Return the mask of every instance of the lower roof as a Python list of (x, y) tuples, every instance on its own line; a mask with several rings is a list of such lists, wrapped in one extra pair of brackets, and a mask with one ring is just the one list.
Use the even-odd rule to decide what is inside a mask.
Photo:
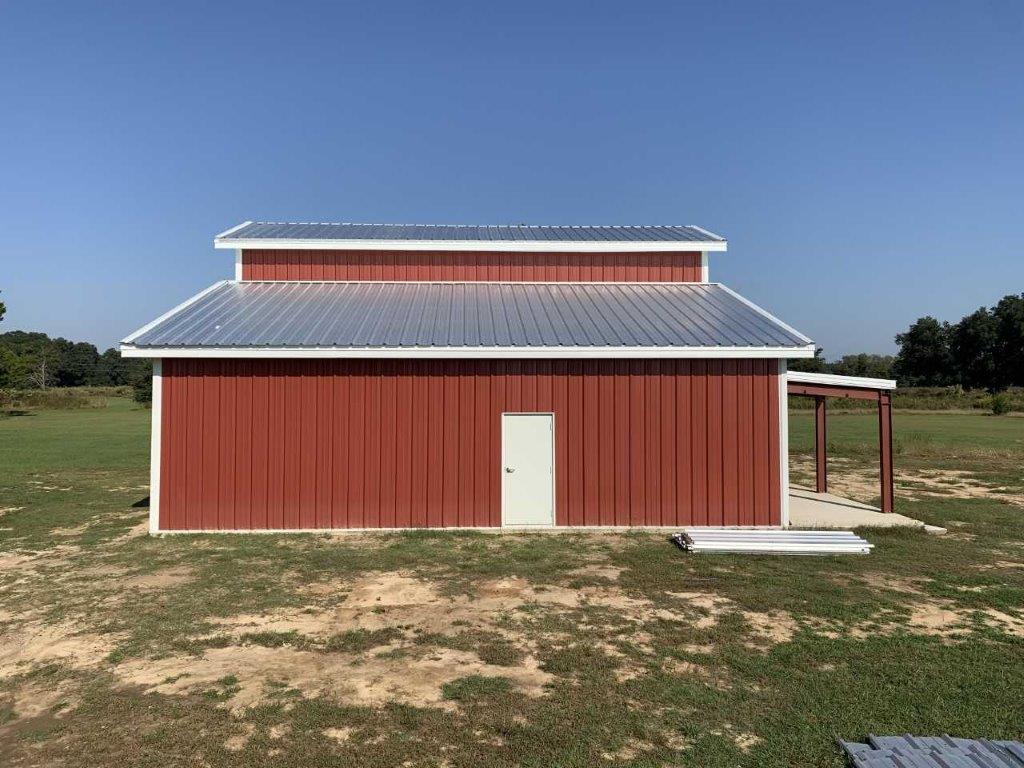
[(854, 376), (794, 371), (787, 371), (787, 381), (800, 384), (810, 384), (828, 387), (857, 388), (881, 390), (894, 390), (897, 386), (897, 380)]
[(509, 283), (453, 282), (224, 282), (217, 283), (122, 341), (125, 356), (179, 357), (565, 357), (812, 357), (812, 341), (719, 283)]

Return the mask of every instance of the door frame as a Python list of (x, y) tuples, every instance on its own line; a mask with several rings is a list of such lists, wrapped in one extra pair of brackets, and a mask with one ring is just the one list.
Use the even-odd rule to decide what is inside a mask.
[[(556, 526), (557, 512), (556, 506), (557, 492), (557, 480), (556, 417), (554, 411), (521, 411), (511, 412), (503, 411), (500, 415), (500, 425), (499, 434), (501, 442), (500, 456), (501, 460), (498, 468), (501, 493), (501, 528), (536, 529), (551, 528)], [(506, 416), (549, 416), (551, 420), (551, 522), (547, 524), (530, 525), (510, 524), (506, 521), (506, 510), (504, 480), (504, 469), (506, 465), (504, 430)]]

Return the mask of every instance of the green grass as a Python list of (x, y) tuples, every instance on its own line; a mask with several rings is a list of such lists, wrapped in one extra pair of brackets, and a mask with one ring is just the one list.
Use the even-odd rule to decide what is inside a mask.
[[(905, 530), (865, 530), (876, 549), (869, 557), (805, 558), (683, 555), (658, 535), (508, 535), (426, 532), (355, 538), (318, 536), (149, 537), (129, 534), (145, 521), (149, 412), (115, 398), (102, 408), (0, 417), (0, 510), (0, 659), (56, 632), (17, 668), (0, 670), (0, 765), (259, 765), (644, 766), (841, 766), (833, 738), (909, 732), (1024, 739), (1024, 638), (1008, 624), (992, 624), (992, 611), (1024, 621), (1023, 510), (1004, 492), (971, 499), (899, 496), (898, 510), (952, 530), (946, 538)], [(895, 418), (896, 470), (959, 469), (1012, 490), (1024, 484), (1024, 418), (898, 412)], [(876, 459), (876, 423), (872, 414), (833, 414), (828, 435), (837, 473), (870, 469)], [(394, 574), (430, 588), (427, 604), (405, 605), (390, 590), (351, 609), (360, 589)], [(941, 606), (964, 619), (963, 634), (936, 636), (923, 633), (913, 619), (927, 606)], [(790, 432), (794, 457), (805, 461), (813, 440), (810, 414), (793, 413)], [(367, 680), (380, 696), (372, 705), (338, 694), (352, 680)], [(571, 573), (594, 564), (622, 569), (617, 581)], [(421, 701), (392, 694), (415, 676)], [(153, 576), (174, 571), (188, 576), (157, 587)], [(518, 680), (532, 674), (545, 683), (531, 692)], [(760, 625), (789, 627), (788, 633), (772, 639)], [(218, 659), (217, 671), (202, 678), (203, 664)], [(523, 593), (521, 605), (494, 596)]]

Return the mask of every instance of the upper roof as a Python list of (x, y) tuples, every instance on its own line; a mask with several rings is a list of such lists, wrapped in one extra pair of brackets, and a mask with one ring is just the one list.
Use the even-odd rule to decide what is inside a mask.
[(244, 222), (216, 236), (214, 242), (218, 248), (394, 249), (434, 250), (603, 251), (666, 251), (725, 250), (728, 242), (720, 236), (696, 226), (581, 226), (473, 225), (422, 225), (398, 224)]
[(812, 341), (719, 283), (566, 283), (224, 282), (218, 283), (124, 340), (123, 353), (136, 356), (347, 357), (551, 357), (802, 357), (814, 355)]

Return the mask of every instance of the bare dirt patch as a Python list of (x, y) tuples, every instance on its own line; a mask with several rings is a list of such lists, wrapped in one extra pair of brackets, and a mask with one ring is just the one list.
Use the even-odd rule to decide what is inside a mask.
[(377, 707), (393, 702), (419, 706), (453, 708), (455, 704), (442, 700), (442, 686), (459, 678), (475, 675), (509, 678), (523, 694), (541, 696), (552, 676), (540, 669), (535, 659), (528, 658), (514, 668), (484, 664), (475, 654), (444, 648), (426, 648), (398, 657), (316, 652), (284, 647), (270, 648), (254, 645), (208, 649), (199, 657), (171, 657), (155, 660), (134, 660), (117, 665), (116, 673), (124, 682), (165, 694), (181, 694), (205, 690), (228, 676), (237, 678), (237, 692), (223, 704), (237, 711), (268, 701), (270, 684), (283, 682), (307, 697), (324, 696), (353, 705)]
[(593, 564), (567, 572), (567, 576), (573, 577), (596, 578), (614, 582), (618, 581), (621, 574), (625, 569), (620, 567), (606, 564)]
[[(914, 579), (899, 575), (879, 572), (866, 572), (856, 577), (859, 581), (875, 589), (885, 589), (907, 595), (925, 595), (921, 587), (927, 582), (921, 579)], [(845, 579), (848, 584), (849, 579)]]
[(0, 678), (13, 676), (28, 671), (37, 664), (52, 661), (60, 661), (76, 668), (92, 667), (101, 662), (113, 648), (119, 637), (113, 634), (101, 635), (82, 631), (72, 623), (65, 621), (46, 624), (36, 619), (31, 619), (20, 624), (9, 626), (0, 637)]
[(64, 537), (67, 537), (80, 535), (86, 531), (90, 525), (87, 521), (76, 526), (59, 528), (56, 528), (51, 531), (52, 535)]
[(244, 749), (250, 739), (255, 732), (255, 725), (248, 723), (242, 724), (243, 732), (238, 734), (233, 735), (226, 740), (223, 745), (226, 750), (230, 752), (238, 752)]
[(123, 586), (131, 589), (152, 590), (168, 589), (182, 585), (194, 580), (195, 574), (192, 568), (181, 566), (159, 570), (151, 573), (125, 577), (121, 582)]
[(349, 741), (355, 729), (348, 727), (333, 727), (322, 730), (322, 733), (328, 738), (338, 743), (343, 743)]
[[(896, 471), (895, 480), (897, 497), (915, 500), (931, 497), (998, 500), (1024, 507), (1024, 495), (1004, 486), (997, 486), (985, 483), (979, 479), (975, 473), (964, 470), (943, 469), (942, 470)], [(840, 496), (863, 501), (869, 501), (878, 497), (879, 491), (877, 469), (873, 467), (859, 467), (843, 457), (829, 458), (829, 463), (838, 465), (837, 471), (829, 474), (829, 492)], [(791, 468), (795, 475), (807, 478), (814, 477), (813, 457), (796, 456), (791, 459)]]
[(148, 517), (134, 525), (125, 532), (112, 540), (111, 544), (120, 544), (135, 538), (140, 538), (149, 535), (149, 524)]
[(630, 761), (636, 759), (640, 754), (654, 749), (654, 745), (648, 742), (637, 739), (629, 739), (625, 744), (615, 751), (610, 751), (602, 753), (602, 758), (607, 761)]

